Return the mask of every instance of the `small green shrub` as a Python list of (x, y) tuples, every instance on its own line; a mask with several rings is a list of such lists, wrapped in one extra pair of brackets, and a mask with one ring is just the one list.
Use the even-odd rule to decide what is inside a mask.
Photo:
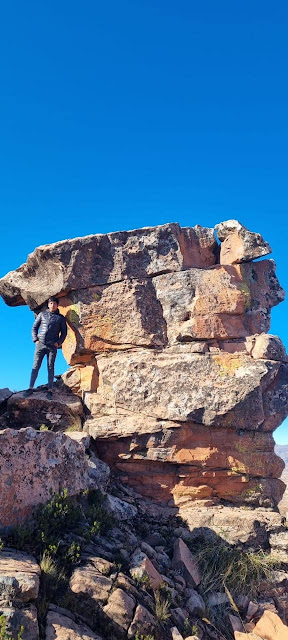
[(149, 577), (147, 573), (143, 573), (143, 575), (136, 576), (138, 575), (133, 576), (135, 582), (137, 586), (138, 587), (144, 589), (144, 590), (153, 592), (153, 582), (151, 578)]
[(196, 624), (192, 624), (189, 619), (188, 616), (186, 619), (185, 617), (183, 628), (183, 637), (185, 638), (193, 635), (197, 635), (198, 633), (198, 628)]
[(145, 635), (141, 634), (137, 631), (135, 636), (135, 640), (155, 640), (154, 636), (150, 635)]
[(42, 423), (39, 429), (41, 431), (49, 431), (49, 428), (46, 424)]
[(98, 490), (93, 490), (88, 493), (87, 498), (87, 502), (88, 508), (86, 511), (86, 516), (88, 521), (90, 525), (90, 534), (93, 538), (94, 535), (107, 533), (105, 532), (114, 526), (115, 520), (112, 516), (108, 513), (103, 504), (103, 497), (102, 493)]
[(158, 590), (159, 591), (155, 591), (154, 595), (155, 601), (155, 615), (157, 619), (158, 622), (162, 623), (166, 623), (169, 619), (171, 615), (170, 611), (171, 603), (171, 597), (166, 597)]
[(24, 627), (23, 624), (20, 628), (20, 630), (17, 635), (17, 638), (11, 636), (7, 631), (7, 626), (6, 619), (4, 615), (0, 615), (0, 640), (22, 640), (23, 635), (24, 631)]

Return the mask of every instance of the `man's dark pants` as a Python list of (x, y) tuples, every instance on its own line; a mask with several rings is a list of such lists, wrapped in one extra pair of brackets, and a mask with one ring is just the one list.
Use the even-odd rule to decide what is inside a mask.
[(52, 391), (54, 376), (54, 366), (57, 353), (57, 348), (53, 345), (46, 345), (40, 342), (38, 342), (35, 350), (33, 366), (31, 374), (30, 383), (30, 388), (33, 387), (43, 360), (44, 356), (47, 355), (48, 379), (48, 389)]

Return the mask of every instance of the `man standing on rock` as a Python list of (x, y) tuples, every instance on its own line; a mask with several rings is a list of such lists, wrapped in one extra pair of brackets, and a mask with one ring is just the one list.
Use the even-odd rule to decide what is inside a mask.
[(67, 333), (67, 325), (64, 316), (60, 314), (58, 309), (59, 301), (57, 297), (51, 296), (48, 300), (48, 309), (39, 313), (32, 327), (32, 338), (34, 343), (36, 343), (36, 347), (30, 381), (30, 387), (24, 392), (25, 398), (32, 394), (34, 385), (38, 375), (44, 356), (47, 355), (48, 374), (48, 387), (47, 398), (52, 400), (52, 391), (54, 376), (54, 366), (57, 353), (57, 348), (60, 348), (66, 337)]

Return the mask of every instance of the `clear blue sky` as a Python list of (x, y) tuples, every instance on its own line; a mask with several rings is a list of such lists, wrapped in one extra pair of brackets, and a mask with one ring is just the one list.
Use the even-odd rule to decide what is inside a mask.
[[(287, 183), (288, 113), (287, 52), (288, 2), (212, 0), (201, 2), (192, 0), (94, 1), (52, 0), (48, 2), (12, 0), (2, 4), (0, 27), (1, 74), (0, 126), (1, 130), (0, 185), (1, 231), (0, 276), (19, 266), (36, 246), (70, 237), (177, 221), (182, 225), (213, 226), (221, 220), (236, 218), (253, 230), (261, 232), (272, 245), (281, 283), (287, 289)], [(34, 315), (26, 308), (8, 308), (0, 301), (2, 318), (0, 387), (19, 389), (27, 386), (33, 352), (29, 331)], [(271, 332), (279, 334), (288, 347), (287, 306), (286, 302), (273, 310)], [(287, 425), (279, 430), (279, 441), (288, 443)], [(63, 358), (58, 356), (57, 372), (65, 370)], [(47, 381), (44, 371), (38, 382)]]

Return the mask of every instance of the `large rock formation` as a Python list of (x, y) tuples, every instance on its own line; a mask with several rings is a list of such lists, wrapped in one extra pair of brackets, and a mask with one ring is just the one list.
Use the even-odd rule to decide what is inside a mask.
[(288, 414), (288, 363), (285, 350), (279, 338), (267, 334), (270, 326), (270, 309), (285, 298), (277, 279), (273, 260), (252, 261), (272, 251), (260, 235), (251, 232), (234, 220), (217, 225), (219, 247), (213, 230), (199, 227), (181, 229), (178, 224), (73, 239), (39, 247), (29, 256), (26, 263), (0, 280), (0, 293), (9, 305), (29, 304), (31, 309), (39, 311), (50, 294), (60, 295), (60, 310), (66, 317), (70, 329), (62, 350), (70, 367), (62, 379), (84, 402), (89, 413), (85, 428), (95, 441), (95, 449), (99, 456), (117, 470), (125, 481), (134, 486), (143, 494), (165, 504), (183, 507), (228, 504), (274, 507), (283, 495), (284, 485), (280, 479), (283, 463), (275, 454), (272, 433)]

